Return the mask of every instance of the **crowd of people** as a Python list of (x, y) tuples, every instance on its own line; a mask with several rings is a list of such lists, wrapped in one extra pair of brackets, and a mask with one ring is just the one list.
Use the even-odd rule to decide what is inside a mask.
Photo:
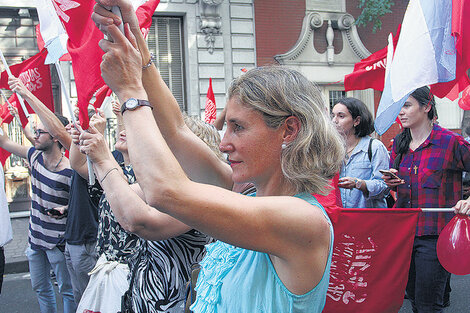
[[(112, 39), (99, 42), (105, 54), (101, 65), (102, 77), (120, 101), (112, 106), (119, 126), (114, 152), (109, 149), (104, 136), (106, 118), (100, 109), (90, 111), (90, 128), (85, 131), (62, 116), (53, 113), (15, 77), (9, 77), (10, 88), (28, 101), (40, 119), (33, 134), (25, 127), (25, 135), (32, 141), (33, 147), (22, 146), (1, 134), (0, 147), (26, 159), (31, 167), (32, 203), (27, 254), (32, 284), (42, 313), (57, 312), (50, 271), (54, 271), (66, 312), (86, 312), (104, 304), (103, 312), (182, 312), (189, 309), (194, 312), (321, 312), (325, 304), (334, 242), (333, 228), (324, 206), (338, 205), (347, 208), (387, 208), (393, 191), (396, 208), (455, 208), (455, 213), (470, 215), (470, 200), (462, 200), (462, 172), (470, 172), (470, 144), (460, 136), (438, 126), (435, 101), (428, 87), (418, 88), (406, 101), (399, 115), (403, 130), (395, 139), (390, 153), (379, 139), (373, 139), (373, 118), (365, 103), (355, 98), (341, 98), (329, 112), (318, 87), (297, 71), (280, 66), (254, 68), (234, 79), (229, 87), (225, 109), (214, 126), (184, 114), (154, 65), (130, 1), (102, 0), (96, 4), (92, 18), (99, 29)], [(438, 235), (455, 214), (428, 212), (419, 214), (406, 291), (415, 312), (442, 312), (450, 292), (450, 275), (437, 260), (436, 245)], [(7, 219), (1, 215), (0, 247), (11, 240), (11, 227), (2, 227)], [(90, 186), (87, 159), (92, 161), (96, 182)], [(105, 8), (117, 4), (121, 7), (122, 19)], [(6, 207), (4, 193), (0, 193), (0, 215)], [(218, 131), (226, 126), (222, 140)], [(328, 200), (327, 194), (333, 194), (333, 204)], [(124, 34), (117, 26), (124, 22)]]

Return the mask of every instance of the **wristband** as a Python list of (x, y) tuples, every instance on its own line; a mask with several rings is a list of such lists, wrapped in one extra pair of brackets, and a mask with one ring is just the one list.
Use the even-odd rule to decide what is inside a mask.
[(112, 168), (106, 172), (106, 174), (104, 176), (100, 181), (100, 186), (102, 183), (113, 170), (119, 170), (115, 167)]

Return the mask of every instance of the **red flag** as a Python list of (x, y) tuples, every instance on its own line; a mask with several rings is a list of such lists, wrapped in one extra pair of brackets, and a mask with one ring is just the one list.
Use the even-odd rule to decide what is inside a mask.
[[(24, 128), (29, 123), (28, 119), (21, 108), (21, 105), (18, 98), (16, 94), (13, 94), (8, 100), (9, 103), (18, 110), (19, 117), (22, 125)], [(2, 120), (2, 124), (4, 123), (9, 124), (13, 119), (14, 118), (10, 113), (8, 106), (9, 105), (5, 102), (2, 107), (2, 111), (1, 116)]]
[(79, 0), (71, 1), (63, 4), (54, 0), (53, 2), (56, 12), (63, 24), (69, 38), (67, 44), (67, 49), (72, 59), (72, 66), (77, 90), (79, 113), (79, 118), (84, 129), (88, 129), (88, 117), (87, 108), (89, 103), (96, 91), (105, 85), (101, 76), (100, 65), (103, 52), (98, 46), (98, 42), (103, 39), (103, 35), (98, 29), (90, 18), (95, 1)]
[(333, 209), (337, 207), (343, 207), (341, 198), (341, 194), (338, 186), (339, 178), (339, 171), (335, 176), (330, 182), (330, 191), (327, 195), (313, 194), (314, 196), (326, 210)]
[(216, 118), (216, 106), (215, 99), (212, 86), (212, 80), (210, 77), (209, 82), (209, 87), (207, 92), (205, 110), (205, 122), (210, 124), (214, 123), (214, 122)]
[(334, 229), (334, 241), (333, 256), (330, 274), (330, 280), (324, 312), (329, 313), (344, 312), (355, 313), (398, 312), (402, 305), (407, 282), (415, 231), (419, 209), (338, 209), (328, 210)]
[(161, 0), (149, 0), (144, 3), (136, 10), (136, 14), (139, 21), (139, 25), (144, 38), (146, 38), (149, 32), (149, 29), (151, 25), (152, 21), (152, 17), (160, 1)]
[[(384, 87), (385, 72), (387, 52), (387, 47), (386, 47), (372, 54), (368, 57), (355, 64), (353, 73), (345, 75), (344, 82), (345, 91), (356, 90), (361, 90), (371, 88), (380, 91), (382, 91)], [(396, 34), (393, 38), (394, 47), (396, 46), (399, 36), (401, 25), (399, 25)]]
[[(86, 0), (75, 0), (64, 3), (54, 0), (53, 3), (57, 13), (62, 22), (69, 37), (67, 48), (72, 59), (72, 65), (77, 89), (79, 113), (79, 118), (84, 129), (88, 129), (88, 106), (92, 98), (105, 84), (101, 76), (100, 65), (102, 59), (103, 51), (99, 48), (98, 43), (103, 38), (103, 34), (98, 29), (90, 18), (95, 1)], [(157, 5), (159, 1), (151, 0), (143, 4), (141, 15), (139, 21), (139, 25), (144, 25), (151, 24), (151, 20), (154, 10), (150, 12)]]
[[(42, 36), (40, 32), (40, 24), (36, 25), (37, 42), (39, 50), (42, 51), (44, 48), (45, 44)], [(58, 60), (63, 61), (71, 61), (71, 58), (69, 53), (65, 54)]]
[(457, 99), (460, 92), (470, 85), (470, 81), (466, 73), (470, 66), (470, 21), (468, 18), (470, 15), (470, 2), (463, 0), (452, 0), (452, 34), (455, 38), (456, 52), (456, 79), (446, 83), (440, 83), (431, 85), (431, 90), (433, 94), (440, 98), (446, 97), (452, 100)]
[(3, 166), (4, 166), (6, 161), (11, 154), (11, 153), (6, 150), (2, 148), (0, 148), (0, 161), (2, 165)]
[[(31, 92), (53, 112), (54, 112), (54, 107), (52, 93), (50, 72), (49, 65), (45, 65), (44, 62), (47, 55), (47, 50), (44, 49), (34, 56), (20, 63), (10, 66), (10, 69), (13, 75), (19, 78)], [(0, 88), (9, 89), (8, 82), (8, 73), (4, 70), (1, 74), (0, 83)], [(29, 113), (35, 113), (33, 110), (25, 100), (26, 107)], [(10, 98), (10, 102), (18, 101), (15, 94), (14, 98)], [(19, 104), (17, 107), (20, 114), (24, 115)], [(22, 125), (26, 127), (26, 124)]]

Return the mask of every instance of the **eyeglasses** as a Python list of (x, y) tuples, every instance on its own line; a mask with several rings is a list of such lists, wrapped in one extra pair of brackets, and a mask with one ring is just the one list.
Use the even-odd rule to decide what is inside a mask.
[(36, 129), (38, 130), (35, 130), (34, 135), (37, 137), (39, 137), (41, 134), (46, 133), (48, 134), (48, 132), (40, 129)]

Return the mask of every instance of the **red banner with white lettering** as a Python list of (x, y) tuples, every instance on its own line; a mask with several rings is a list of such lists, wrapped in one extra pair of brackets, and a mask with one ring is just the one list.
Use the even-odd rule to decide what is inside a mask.
[[(387, 58), (387, 47), (386, 47), (372, 54), (368, 57), (355, 64), (353, 73), (345, 75), (344, 82), (345, 91), (360, 90), (371, 88), (380, 91), (382, 91), (384, 87), (385, 73)], [(397, 28), (397, 34), (393, 38), (394, 46), (396, 46), (399, 36), (401, 25)]]
[(209, 85), (206, 98), (205, 111), (205, 122), (208, 123), (213, 124), (216, 119), (216, 107), (215, 98), (212, 86), (212, 78), (210, 78), (209, 81)]
[[(45, 65), (44, 62), (47, 55), (47, 50), (44, 49), (34, 56), (22, 62), (9, 67), (13, 75), (19, 78), (28, 89), (54, 113), (54, 108), (51, 84), (51, 79), (49, 65)], [(27, 120), (15, 95), (14, 97), (9, 99), (12, 105), (18, 108), (18, 110), (23, 122), (27, 123)], [(0, 88), (5, 89), (9, 89), (8, 80), (8, 73), (4, 70), (1, 74), (0, 83)], [(35, 113), (33, 110), (25, 100), (26, 107), (29, 113)], [(2, 118), (8, 118), (9, 114), (8, 109), (6, 114), (4, 109), (3, 111), (5, 115), (2, 114)], [(14, 105), (16, 101), (19, 105)]]
[(330, 313), (344, 312), (353, 313), (377, 313), (398, 312), (403, 302), (407, 282), (416, 225), (420, 209), (355, 209), (337, 208), (327, 210), (334, 227), (334, 244), (329, 286), (327, 294), (326, 304), (323, 312)]

